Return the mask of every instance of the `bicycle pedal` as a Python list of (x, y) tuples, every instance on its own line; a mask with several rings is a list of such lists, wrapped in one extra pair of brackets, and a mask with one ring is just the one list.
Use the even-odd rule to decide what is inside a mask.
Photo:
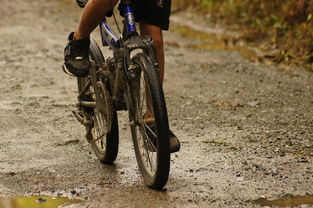
[(74, 111), (72, 111), (73, 114), (78, 121), (85, 126), (92, 126), (92, 122), (93, 121), (89, 120), (78, 112)]

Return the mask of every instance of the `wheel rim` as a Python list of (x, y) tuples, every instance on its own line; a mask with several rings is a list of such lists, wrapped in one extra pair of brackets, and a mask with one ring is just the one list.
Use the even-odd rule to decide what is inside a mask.
[(105, 153), (106, 145), (106, 135), (110, 132), (111, 124), (111, 118), (112, 114), (110, 112), (110, 103), (108, 93), (104, 86), (103, 82), (99, 81), (97, 83), (98, 90), (99, 96), (98, 94), (98, 99), (96, 99), (97, 105), (94, 116), (93, 115), (94, 126), (91, 131), (93, 139), (92, 141), (95, 145), (98, 151), (103, 154)]
[[(145, 117), (147, 112), (148, 106), (153, 110), (151, 103), (146, 101), (149, 96), (149, 92), (147, 84), (143, 76), (141, 76), (140, 80), (137, 84), (136, 90), (137, 89), (137, 95), (136, 108), (137, 108), (136, 112), (137, 124), (134, 128), (137, 141), (138, 149), (142, 163), (147, 173), (152, 176), (155, 174), (157, 167), (157, 147), (156, 142), (152, 141), (157, 141), (157, 137), (156, 133), (146, 121)], [(152, 114), (153, 116), (153, 111)]]

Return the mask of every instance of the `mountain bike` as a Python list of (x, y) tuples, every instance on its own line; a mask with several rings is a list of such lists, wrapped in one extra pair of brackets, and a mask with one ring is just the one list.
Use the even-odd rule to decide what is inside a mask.
[[(145, 183), (149, 188), (158, 189), (162, 189), (166, 184), (168, 179), (170, 168), (169, 126), (166, 105), (162, 87), (160, 80), (159, 71), (155, 48), (151, 37), (142, 38), (137, 34), (131, 1), (129, 0), (122, 0), (124, 16), (123, 25), (123, 29), (119, 38), (112, 30), (105, 19), (99, 24), (102, 42), (102, 45), (111, 49), (113, 56), (105, 59), (99, 47), (95, 41), (91, 39), (90, 48), (90, 55), (91, 65), (90, 74), (86, 77), (77, 77), (78, 91), (78, 111), (73, 112), (75, 116), (86, 128), (86, 136), (97, 158), (104, 164), (113, 164), (117, 157), (119, 142), (119, 132), (117, 111), (122, 110), (127, 110), (129, 117), (129, 125), (131, 130), (132, 140), (138, 166)], [(79, 6), (84, 7), (87, 1), (83, 0), (76, 0)], [(149, 113), (154, 116), (146, 116)]]

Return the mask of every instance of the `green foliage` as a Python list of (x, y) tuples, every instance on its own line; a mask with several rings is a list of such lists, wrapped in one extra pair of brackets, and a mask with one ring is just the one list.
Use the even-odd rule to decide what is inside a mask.
[(233, 28), (238, 29), (243, 32), (243, 38), (248, 41), (271, 41), (268, 45), (275, 46), (284, 51), (293, 57), (298, 57), (309, 61), (313, 60), (313, 0), (250, 0), (252, 1), (244, 0), (173, 0), (174, 6), (183, 8), (192, 7), (203, 13), (209, 13), (213, 21), (223, 22)]

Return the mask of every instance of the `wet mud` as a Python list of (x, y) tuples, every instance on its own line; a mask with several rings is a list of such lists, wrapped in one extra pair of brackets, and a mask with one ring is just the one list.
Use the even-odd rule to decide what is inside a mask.
[(306, 206), (313, 205), (313, 197), (312, 195), (302, 196), (293, 196), (290, 194), (288, 195), (286, 195), (282, 198), (278, 199), (274, 199), (270, 200), (265, 198), (261, 198), (257, 200), (254, 201), (254, 202), (263, 206), (270, 206), (289, 207), (297, 207), (302, 205)]
[[(239, 51), (228, 48), (212, 48), (184, 47), (215, 42), (197, 38), (193, 35), (187, 36), (173, 28), (164, 34), (166, 59), (166, 69), (164, 87), (171, 128), (182, 142), (181, 151), (172, 155), (170, 177), (165, 191), (159, 192), (144, 187), (135, 159), (126, 112), (119, 112), (120, 146), (118, 158), (113, 166), (105, 166), (98, 162), (85, 138), (85, 131), (70, 112), (75, 109), (77, 89), (76, 80), (62, 72), (63, 52), (68, 33), (74, 29), (78, 21), (81, 10), (70, 0), (54, 1), (32, 1), (13, 0), (1, 2), (0, 13), (0, 77), (0, 197), (38, 196), (65, 197), (82, 200), (80, 203), (62, 205), (62, 207), (261, 207), (265, 205), (254, 201), (264, 197), (269, 200), (280, 199), (284, 196), (312, 196), (313, 192), (313, 119), (313, 74), (301, 69), (266, 65), (249, 61)], [(173, 23), (187, 26), (206, 33), (210, 24), (191, 18), (185, 13), (178, 13), (172, 16)], [(312, 207), (312, 204), (302, 203), (307, 199), (300, 198), (301, 203), (294, 206)], [(96, 31), (92, 36), (100, 44), (100, 39)], [(103, 50), (104, 56), (108, 56), (110, 51)], [(265, 206), (280, 206), (272, 203)]]
[(174, 22), (171, 26), (171, 31), (187, 39), (191, 40), (193, 41), (188, 43), (184, 42), (173, 42), (169, 44), (172, 46), (203, 50), (221, 50), (234, 51), (238, 52), (245, 58), (249, 60), (258, 60), (258, 50), (249, 46), (242, 41), (237, 38), (234, 34), (228, 34), (218, 33), (214, 31), (208, 32), (202, 31), (191, 26), (185, 25), (178, 22)]
[(0, 208), (19, 208), (23, 207), (40, 208), (56, 208), (63, 205), (67, 205), (71, 204), (80, 203), (81, 201), (82, 200), (74, 199), (70, 199), (66, 197), (53, 197), (41, 196), (39, 197), (33, 196), (31, 197), (0, 197)]

